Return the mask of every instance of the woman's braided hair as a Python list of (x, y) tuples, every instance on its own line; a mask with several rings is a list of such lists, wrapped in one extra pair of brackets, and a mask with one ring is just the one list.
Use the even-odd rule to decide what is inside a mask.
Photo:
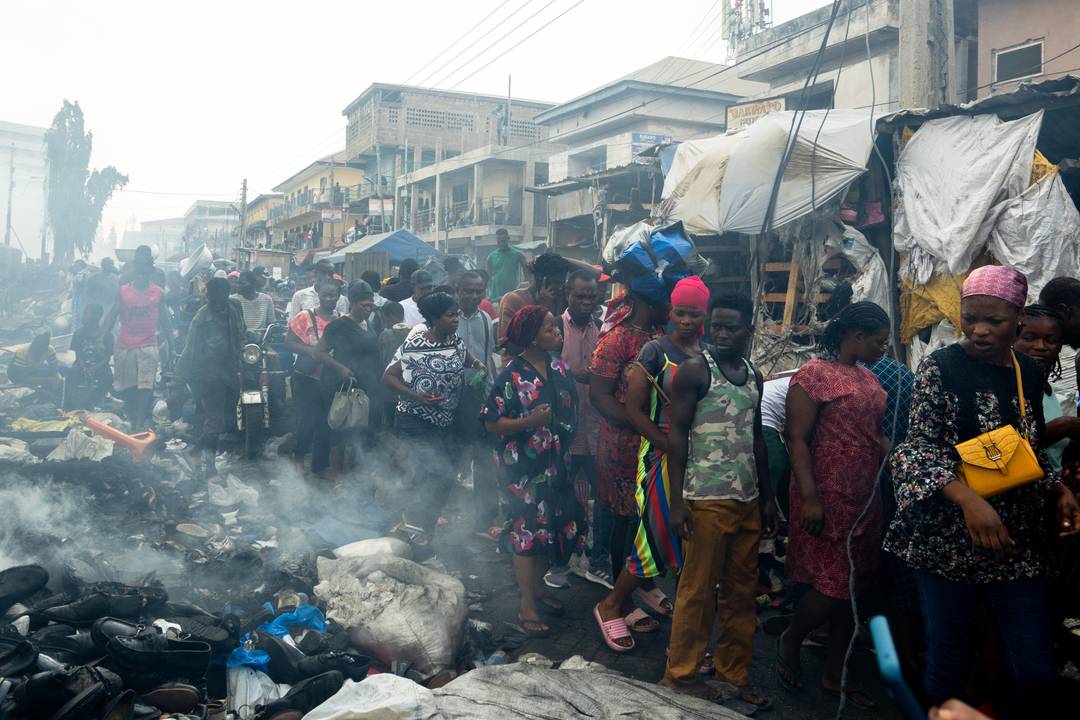
[[(1057, 323), (1059, 330), (1064, 331), (1064, 319), (1060, 313), (1054, 308), (1048, 305), (1040, 304), (1033, 304), (1026, 307), (1023, 312), (1024, 321), (1030, 318), (1045, 318)], [(1048, 369), (1048, 381), (1054, 381), (1060, 380), (1062, 376), (1062, 368), (1059, 354), (1053, 367)], [(1022, 327), (1025, 322), (1021, 322)]]
[(843, 308), (829, 323), (819, 342), (819, 347), (823, 354), (829, 357), (836, 357), (839, 353), (841, 343), (846, 334), (851, 331), (861, 331), (867, 333), (874, 333), (889, 327), (890, 323), (889, 317), (883, 309), (875, 303), (867, 301), (861, 301), (849, 305)]

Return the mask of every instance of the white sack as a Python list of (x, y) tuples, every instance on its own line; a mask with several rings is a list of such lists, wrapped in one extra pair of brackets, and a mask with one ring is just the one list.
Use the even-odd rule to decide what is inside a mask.
[(896, 251), (909, 257), (901, 268), (901, 275), (924, 285), (935, 271), (956, 275), (966, 272), (985, 246), (995, 221), (1005, 209), (1004, 202), (1022, 194), (1029, 184), (1035, 146), (1043, 115), (1040, 111), (1010, 122), (1001, 122), (995, 115), (959, 116), (928, 121), (914, 134), (900, 155), (897, 166), (893, 238)]
[(0, 460), (31, 464), (39, 462), (39, 458), (30, 453), (28, 444), (24, 441), (12, 438), (0, 438)]
[(286, 684), (276, 684), (268, 675), (249, 667), (237, 667), (227, 669), (228, 699), (229, 709), (237, 714), (240, 720), (250, 720), (256, 715), (255, 708), (260, 705), (266, 705), (286, 694), (291, 687)]
[(891, 285), (889, 281), (887, 268), (877, 249), (870, 244), (859, 230), (839, 222), (830, 222), (822, 230), (826, 238), (825, 242), (829, 257), (840, 255), (847, 259), (857, 271), (857, 275), (851, 282), (853, 294), (852, 302), (868, 301), (876, 304), (892, 317)]
[(347, 680), (337, 693), (305, 715), (304, 720), (433, 720), (443, 717), (437, 707), (432, 691), (405, 678), (390, 674), (379, 674), (358, 682)]
[(324, 601), (327, 609), (326, 616), (349, 628), (352, 645), (387, 665), (396, 659), (412, 662), (421, 675), (427, 676), (451, 667), (463, 636), (467, 609), (464, 586), (459, 580), (408, 560), (389, 555), (336, 559), (317, 558), (319, 583), (314, 589), (315, 594)]
[(332, 550), (336, 559), (347, 558), (366, 557), (376, 555), (391, 555), (412, 560), (411, 545), (399, 539), (391, 537), (383, 537), (353, 542)]
[(46, 457), (46, 461), (59, 461), (83, 459), (99, 461), (112, 455), (115, 445), (114, 441), (95, 435), (86, 434), (77, 429), (72, 429), (58, 446)]
[(1051, 279), (1058, 276), (1077, 277), (1080, 273), (1077, 247), (1080, 242), (1080, 216), (1057, 171), (1046, 175), (1020, 195), (1005, 204), (991, 232), (988, 245), (989, 252), (1000, 263), (1017, 269), (1028, 278), (1028, 302), (1037, 302), (1039, 293)]

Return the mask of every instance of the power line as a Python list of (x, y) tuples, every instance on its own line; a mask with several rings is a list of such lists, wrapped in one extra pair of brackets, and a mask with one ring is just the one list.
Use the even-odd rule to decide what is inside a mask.
[(513, 45), (465, 77), (449, 88), (449, 90), (453, 90), (466, 81), (477, 74), (508, 53), (521, 47), (521, 45), (577, 7), (581, 5), (586, 0), (578, 0), (575, 4), (569, 7), (525, 37), (518, 41)]
[(160, 191), (144, 190), (125, 188), (121, 188), (116, 191), (119, 193), (129, 193), (153, 195), (176, 196), (188, 196), (209, 198), (210, 197), (233, 197), (236, 193), (196, 193), (188, 192)]
[[(535, 0), (526, 0), (523, 4), (486, 31), (478, 40), (481, 40), (491, 34), (505, 23), (531, 4)], [(470, 49), (467, 45), (456, 54), (423, 78), (418, 84), (422, 86), (430, 79), (436, 75)], [(437, 83), (432, 87), (437, 87), (439, 83)], [(461, 66), (467, 65), (471, 60)]]
[(445, 48), (429, 60), (422, 66), (412, 73), (409, 77), (404, 80), (402, 84), (406, 84), (440, 57), (460, 42), (477, 28), (489, 19), (504, 6), (510, 2), (510, 0), (504, 0), (500, 4)]
[(463, 63), (434, 84), (433, 87), (438, 88), (442, 83), (446, 82), (452, 77), (488, 52), (493, 48), (556, 2), (558, 0), (549, 0), (542, 7), (482, 50), (468, 59)]
[[(688, 36), (673, 54), (674, 57), (681, 57), (685, 51), (689, 56), (689, 51), (702, 34), (707, 26), (711, 25), (713, 21), (705, 22), (716, 8), (719, 6), (720, 0), (715, 0), (698, 22), (696, 30)], [(670, 77), (677, 77), (679, 72), (682, 72), (688, 65), (685, 63), (678, 65), (673, 64), (673, 71)], [(667, 82), (672, 78), (665, 78), (660, 81)]]
[(706, 23), (705, 20), (719, 4), (719, 0), (717, 0), (702, 19), (695, 34), (691, 36), (692, 38), (689, 42), (680, 48), (676, 55), (677, 56), (685, 52), (687, 58), (682, 64), (675, 67), (672, 76), (675, 77), (693, 65), (694, 45), (708, 37), (708, 32), (717, 20), (721, 20), (721, 27), (723, 18), (723, 9), (714, 17)]

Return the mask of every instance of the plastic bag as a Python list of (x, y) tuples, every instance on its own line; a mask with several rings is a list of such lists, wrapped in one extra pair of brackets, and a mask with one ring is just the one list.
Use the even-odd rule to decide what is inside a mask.
[(295, 610), (281, 614), (271, 621), (260, 625), (259, 630), (279, 637), (283, 637), (288, 634), (290, 627), (299, 626), (323, 633), (326, 632), (325, 618), (321, 610), (310, 604), (298, 605)]
[(99, 461), (112, 455), (115, 443), (107, 438), (94, 435), (88, 435), (78, 430), (71, 430), (64, 439), (46, 458), (49, 462), (85, 459), (95, 461)]
[(467, 606), (464, 586), (459, 580), (408, 560), (390, 555), (336, 559), (317, 558), (319, 582), (313, 591), (326, 605), (328, 617), (349, 628), (352, 646), (386, 664), (398, 660), (412, 662), (421, 675), (428, 676), (451, 667), (463, 637)]
[(286, 694), (291, 689), (289, 685), (275, 683), (268, 675), (248, 667), (230, 667), (227, 672), (229, 709), (237, 714), (240, 720), (249, 720), (255, 717), (257, 706), (268, 704)]
[(305, 715), (305, 720), (434, 720), (442, 717), (431, 691), (405, 678), (390, 674), (379, 674), (366, 679), (360, 683), (348, 679), (337, 693)]
[(10, 461), (24, 463), (36, 463), (40, 460), (29, 452), (29, 445), (24, 441), (12, 438), (0, 438), (0, 460)]

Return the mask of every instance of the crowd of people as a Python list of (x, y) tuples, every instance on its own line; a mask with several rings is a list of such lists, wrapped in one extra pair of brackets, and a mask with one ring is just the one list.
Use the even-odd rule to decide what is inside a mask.
[[(408, 260), (388, 282), (371, 272), (346, 285), (325, 260), (314, 265), (312, 285), (295, 290), (284, 313), (295, 421), (292, 460), (336, 492), (360, 456), (387, 471), (392, 532), (411, 544), (419, 557), (436, 553), (441, 515), (459, 478), (471, 482), (474, 531), (509, 553), (520, 596), (519, 625), (530, 637), (550, 634), (549, 618), (567, 612), (559, 592), (580, 578), (609, 590), (592, 610), (598, 634), (613, 652), (633, 652), (636, 636), (672, 624), (663, 685), (704, 698), (718, 696), (707, 674), (737, 687), (741, 700), (763, 710), (773, 703), (751, 680), (760, 553), (765, 546), (785, 548), (784, 575), (795, 591), (790, 620), (778, 638), (774, 670), (782, 687), (797, 693), (809, 682), (862, 708), (875, 707), (870, 690), (845, 683), (845, 666), (859, 621), (873, 610), (892, 619), (908, 678), (930, 705), (958, 698), (992, 699), (999, 717), (1038, 717), (1053, 704), (1058, 665), (1054, 652), (1062, 617), (1077, 615), (1076, 577), (1055, 572), (1075, 559), (1076, 547), (1058, 540), (1080, 530), (1080, 424), (1053, 396), (1062, 345), (1080, 346), (1080, 279), (1057, 278), (1042, 289), (1039, 305), (1027, 305), (1027, 279), (1014, 269), (991, 265), (974, 269), (962, 286), (960, 341), (927, 355), (915, 373), (889, 355), (892, 326), (887, 310), (869, 302), (852, 302), (828, 320), (814, 358), (793, 372), (767, 377), (749, 361), (755, 318), (750, 296), (715, 293), (693, 274), (671, 283), (632, 279), (614, 295), (597, 268), (547, 252), (535, 258), (523, 283), (515, 283), (524, 261), (502, 236), (484, 271), (447, 266), (448, 285)], [(215, 482), (214, 454), (233, 417), (244, 334), (266, 330), (278, 313), (255, 271), (206, 280), (200, 308), (184, 321), (173, 292), (154, 282), (153, 258), (140, 250), (110, 296), (86, 301), (73, 345), (92, 405), (114, 392), (123, 399), (133, 430), (149, 427), (161, 348), (183, 340), (176, 369), (196, 400), (204, 473)], [(367, 422), (334, 430), (326, 422), (335, 394), (349, 383), (369, 400)], [(52, 362), (47, 338), (16, 354), (8, 374), (12, 382), (39, 382)], [(810, 636), (822, 639), (827, 654), (820, 678), (804, 679), (800, 655)], [(986, 490), (969, 480), (986, 468), (1016, 482), (1007, 489)], [(656, 579), (678, 576), (674, 597), (665, 594)], [(981, 442), (981, 460), (963, 448)]]

